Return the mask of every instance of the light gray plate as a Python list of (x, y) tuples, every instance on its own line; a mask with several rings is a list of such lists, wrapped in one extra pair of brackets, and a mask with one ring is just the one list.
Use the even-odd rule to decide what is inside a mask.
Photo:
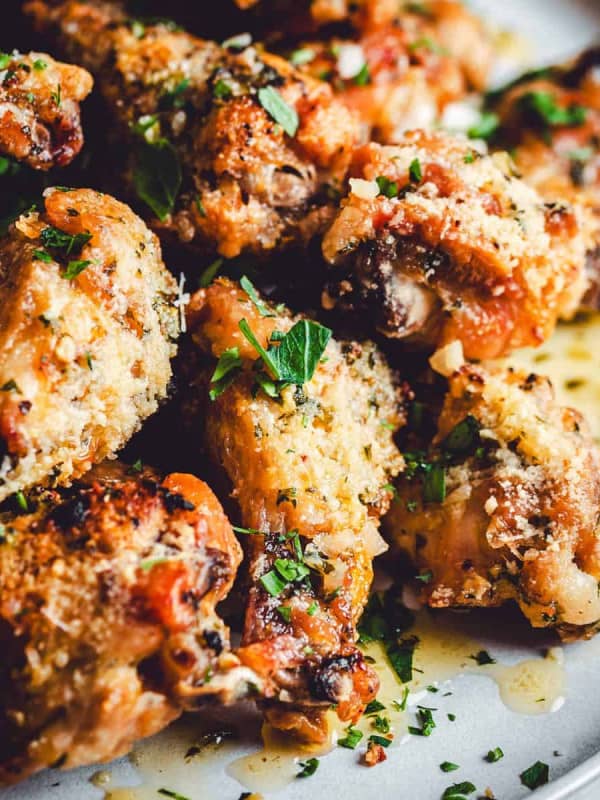
[[(566, 702), (554, 713), (532, 716), (513, 713), (500, 700), (495, 682), (471, 674), (452, 680), (452, 696), (430, 695), (426, 704), (436, 706), (438, 727), (429, 738), (411, 736), (403, 743), (389, 749), (387, 761), (370, 770), (358, 764), (358, 754), (339, 748), (322, 760), (317, 774), (307, 780), (295, 780), (275, 796), (281, 800), (305, 800), (308, 796), (338, 800), (364, 800), (368, 798), (407, 800), (438, 800), (447, 785), (467, 780), (477, 785), (479, 797), (488, 786), (500, 800), (518, 800), (531, 794), (520, 783), (518, 774), (538, 759), (550, 764), (551, 784), (535, 792), (535, 800), (562, 800), (566, 798), (600, 798), (600, 754), (600, 704), (600, 640), (565, 647)], [(518, 32), (533, 45), (532, 57), (522, 67), (556, 61), (573, 54), (600, 36), (600, 2), (576, 0), (473, 0), (472, 4), (486, 19)], [(257, 749), (257, 739), (216, 752), (207, 770), (191, 766), (175, 770), (165, 766), (171, 758), (174, 766), (184, 763), (174, 740), (191, 736), (189, 720), (158, 737), (163, 755), (157, 761), (154, 784), (176, 790), (192, 800), (236, 800), (244, 788), (225, 771), (234, 758)], [(461, 622), (479, 642), (503, 662), (511, 663), (535, 656), (550, 642), (538, 633), (532, 633), (518, 618), (481, 614)], [(48, 772), (9, 790), (0, 791), (1, 800), (98, 800), (104, 793), (88, 782), (96, 767), (68, 773)], [(139, 775), (125, 758), (110, 766), (113, 786), (139, 783)], [(490, 766), (482, 756), (498, 745), (504, 750), (505, 758)], [(460, 764), (460, 771), (443, 774), (438, 765), (447, 760)], [(456, 713), (456, 722), (448, 721), (447, 712)], [(154, 790), (143, 795), (160, 799)], [(443, 627), (445, 616), (439, 616), (438, 624)]]

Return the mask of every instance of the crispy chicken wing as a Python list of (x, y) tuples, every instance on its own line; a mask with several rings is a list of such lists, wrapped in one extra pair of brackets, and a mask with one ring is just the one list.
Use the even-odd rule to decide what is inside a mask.
[(440, 134), (416, 131), (408, 133), (400, 147), (367, 146), (356, 152), (350, 192), (323, 241), (323, 255), (332, 265), (332, 280), (322, 299), (326, 308), (337, 306), (347, 310), (367, 310), (375, 317), (377, 328), (388, 337), (409, 339), (423, 346), (438, 346), (458, 338), (468, 358), (495, 358), (517, 347), (540, 344), (551, 332), (559, 316), (569, 317), (575, 311), (586, 287), (585, 254), (588, 238), (583, 209), (544, 203), (537, 193), (517, 178), (506, 153), (482, 158), (465, 143)]
[(2, 515), (0, 633), (3, 656), (0, 671), (0, 784), (11, 783), (47, 766), (73, 767), (112, 759), (126, 752), (136, 739), (156, 733), (187, 708), (196, 708), (203, 699), (218, 698), (225, 703), (247, 689), (247, 681), (257, 680), (228, 650), (228, 630), (215, 612), (215, 605), (229, 593), (242, 553), (220, 505), (207, 485), (191, 475), (171, 474), (161, 483), (147, 477), (112, 470), (108, 476), (93, 474), (69, 490), (49, 490), (37, 498), (32, 509), (23, 515)]
[(399, 496), (387, 518), (385, 527), (397, 547), (411, 556), (422, 576), (422, 596), (430, 606), (495, 606), (514, 599), (534, 627), (555, 626), (565, 639), (592, 633), (600, 618), (598, 584), (600, 577), (600, 540), (597, 533), (600, 508), (600, 456), (581, 416), (573, 410), (557, 406), (549, 379), (505, 368), (470, 365), (452, 373), (432, 445), (425, 451), (406, 454), (408, 478), (399, 483)]
[(588, 271), (592, 286), (584, 304), (598, 307), (600, 299), (600, 144), (600, 47), (583, 53), (574, 63), (535, 71), (522, 77), (506, 88), (490, 95), (489, 105), (499, 117), (499, 127), (492, 142), (496, 146), (510, 148), (517, 167), (525, 180), (549, 200), (566, 199), (590, 209), (591, 241), (588, 256)]
[[(347, 33), (302, 42), (289, 57), (302, 63), (301, 69), (317, 78), (324, 78), (331, 83), (339, 98), (351, 109), (359, 113), (365, 129), (365, 137), (387, 144), (397, 143), (406, 129), (432, 126), (447, 103), (463, 97), (470, 88), (482, 89), (487, 82), (491, 64), (492, 48), (481, 22), (462, 5), (451, 0), (415, 5), (400, 10), (397, 2), (395, 12), (386, 24), (373, 25), (364, 19), (357, 20), (359, 25), (350, 39)], [(381, 11), (384, 3), (378, 2)]]
[(79, 105), (88, 95), (92, 88), (92, 79), (88, 72), (80, 67), (56, 61), (47, 54), (34, 52), (27, 54), (15, 52), (10, 55), (0, 53), (0, 153), (24, 162), (35, 169), (46, 170), (54, 166), (67, 166), (79, 152), (83, 143)]
[(166, 24), (146, 25), (126, 19), (118, 4), (67, 0), (55, 6), (33, 0), (27, 6), (39, 25), (54, 30), (65, 52), (91, 70), (118, 125), (119, 136), (129, 141), (132, 160), (128, 181), (140, 199), (150, 206), (162, 232), (176, 235), (179, 240), (232, 257), (246, 250), (260, 254), (296, 242), (305, 242), (322, 229), (334, 212), (334, 190), (345, 176), (352, 148), (359, 138), (359, 122), (333, 95), (330, 87), (296, 71), (290, 64), (256, 47), (221, 47)]
[(43, 210), (22, 215), (0, 243), (0, 441), (2, 445), (0, 469), (0, 498), (42, 481), (67, 482), (120, 449), (166, 395), (178, 328), (175, 282), (162, 263), (158, 240), (128, 207), (106, 195), (87, 189), (66, 190), (52, 189), (46, 192)]
[[(274, 348), (283, 360), (292, 352), (294, 336), (300, 337), (298, 359), (311, 358), (306, 320), (295, 321), (284, 312), (270, 310), (267, 317), (237, 285), (221, 279), (192, 298), (189, 317), (194, 341), (209, 358), (209, 377), (218, 357), (220, 373), (231, 358), (236, 359), (226, 389), (217, 374), (211, 386), (215, 399), (203, 408), (206, 435), (212, 456), (228, 473), (243, 525), (249, 527), (249, 596), (240, 659), (265, 679), (268, 718), (275, 726), (296, 731), (302, 738), (319, 740), (324, 734), (324, 710), (334, 703), (341, 719), (355, 719), (377, 691), (378, 679), (355, 646), (356, 626), (372, 583), (372, 558), (385, 549), (377, 524), (390, 502), (389, 479), (401, 470), (403, 461), (392, 439), (393, 433), (402, 423), (401, 392), (375, 345), (330, 341), (311, 379), (302, 386), (290, 385), (275, 393), (261, 375), (258, 348), (278, 340)], [(239, 327), (245, 319), (256, 341), (252, 344)], [(197, 390), (206, 398), (206, 375)], [(252, 389), (257, 378), (266, 389)]]

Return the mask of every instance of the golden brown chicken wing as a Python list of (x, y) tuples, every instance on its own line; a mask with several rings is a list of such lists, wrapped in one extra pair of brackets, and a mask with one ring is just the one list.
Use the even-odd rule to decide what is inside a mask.
[(534, 627), (556, 626), (564, 638), (591, 635), (600, 619), (598, 584), (600, 577), (600, 551), (598, 529), (600, 506), (600, 455), (579, 413), (557, 405), (549, 379), (507, 368), (466, 365), (452, 374), (432, 445), (406, 454), (407, 470), (399, 485), (399, 496), (387, 518), (385, 527), (398, 549), (408, 552), (419, 570), (423, 598), (431, 607), (465, 607), (496, 606), (514, 599)]
[(489, 106), (498, 117), (499, 125), (493, 137), (492, 145), (510, 148), (517, 167), (526, 182), (535, 187), (546, 200), (564, 199), (580, 204), (591, 211), (591, 242), (588, 254), (588, 271), (592, 288), (585, 300), (585, 305), (597, 307), (600, 297), (600, 82), (598, 75), (600, 61), (600, 47), (583, 53), (573, 64), (539, 70), (522, 77), (509, 86), (490, 95)]
[(283, 311), (268, 308), (249, 285), (250, 295), (229, 281), (221, 280), (192, 297), (189, 318), (194, 341), (207, 356), (208, 370), (196, 388), (206, 402), (201, 413), (210, 452), (229, 477), (247, 535), (249, 558), (249, 596), (240, 659), (264, 679), (268, 718), (275, 726), (296, 731), (301, 737), (318, 740), (324, 736), (324, 710), (334, 703), (341, 719), (355, 719), (379, 688), (377, 678), (356, 647), (356, 626), (372, 583), (372, 558), (386, 548), (378, 532), (378, 520), (391, 499), (389, 480), (402, 469), (402, 459), (391, 437), (402, 423), (401, 392), (375, 345), (330, 341), (327, 329), (304, 319), (295, 320)]
[(195, 708), (205, 699), (233, 700), (254, 678), (228, 650), (228, 630), (215, 612), (215, 605), (229, 593), (242, 553), (218, 501), (206, 484), (191, 475), (171, 474), (161, 483), (142, 475), (116, 474), (113, 468), (107, 477), (100, 472), (68, 490), (51, 490), (38, 497), (28, 512), (3, 516), (0, 549), (0, 640), (3, 656), (0, 668), (0, 784), (12, 783), (48, 766), (71, 767), (110, 760), (126, 752), (136, 739), (156, 733), (187, 708)]
[(47, 54), (34, 52), (27, 54), (14, 53), (10, 54), (0, 53), (0, 153), (24, 162), (35, 169), (46, 170), (54, 166), (67, 166), (79, 152), (83, 143), (79, 105), (92, 90), (92, 79), (88, 72), (80, 67), (56, 61)]
[(42, 210), (22, 215), (0, 243), (0, 440), (2, 444), (0, 467), (0, 498), (42, 481), (67, 482), (120, 449), (166, 395), (178, 329), (175, 281), (163, 266), (158, 240), (128, 207), (108, 196), (88, 189), (47, 189)]
[(440, 134), (411, 131), (399, 147), (367, 146), (356, 152), (350, 191), (337, 217), (323, 239), (323, 253), (330, 264), (332, 280), (323, 297), (324, 307), (366, 311), (374, 316), (378, 330), (391, 338), (404, 338), (432, 348), (459, 339), (468, 358), (495, 358), (517, 347), (540, 344), (551, 332), (558, 317), (568, 317), (575, 311), (586, 287), (585, 262), (587, 235), (583, 209), (561, 204), (545, 204), (537, 193), (517, 178), (506, 153), (483, 158), (465, 142)]
[(195, 37), (166, 24), (146, 25), (125, 19), (119, 4), (66, 0), (55, 6), (36, 0), (27, 5), (39, 25), (53, 30), (66, 53), (91, 70), (119, 127), (119, 137), (129, 141), (132, 157), (129, 184), (150, 208), (162, 232), (176, 235), (179, 240), (232, 257), (244, 251), (260, 253), (312, 238), (333, 215), (335, 190), (345, 176), (351, 151), (359, 136), (358, 120), (333, 97), (330, 87), (296, 71), (290, 64), (256, 47), (233, 44), (227, 48)]
[[(408, 4), (406, 9), (396, 2), (394, 12), (389, 19), (382, 13), (379, 24), (374, 24), (371, 17), (356, 20), (358, 27), (350, 38), (347, 32), (322, 39), (303, 41), (290, 55), (292, 61), (298, 62), (302, 71), (329, 82), (339, 98), (352, 110), (358, 113), (365, 129), (365, 137), (386, 144), (397, 143), (407, 129), (429, 127), (439, 118), (440, 113), (449, 102), (459, 99), (471, 88), (481, 90), (486, 85), (492, 58), (491, 43), (480, 21), (461, 4), (450, 0), (425, 4)], [(386, 3), (378, 2), (377, 9), (383, 11)]]

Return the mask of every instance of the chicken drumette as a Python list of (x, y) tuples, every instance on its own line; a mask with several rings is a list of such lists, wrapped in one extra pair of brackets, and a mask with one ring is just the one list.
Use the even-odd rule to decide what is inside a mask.
[(68, 482), (122, 447), (145, 419), (156, 410), (159, 401), (166, 396), (178, 329), (175, 281), (163, 265), (158, 240), (128, 207), (108, 196), (88, 189), (47, 189), (43, 209), (22, 215), (0, 242), (0, 438), (0, 498), (42, 481)]
[(494, 358), (522, 346), (538, 345), (551, 333), (558, 317), (572, 316), (586, 290), (585, 257), (590, 228), (587, 210), (561, 203), (545, 203), (535, 190), (519, 180), (507, 155), (480, 156), (468, 143), (440, 134), (412, 131), (398, 147), (365, 146), (355, 153), (350, 192), (323, 240), (323, 253), (332, 266), (329, 286), (323, 297), (324, 307), (372, 312), (378, 329), (388, 337), (408, 340), (420, 346), (435, 347), (459, 339), (468, 358)]
[(54, 166), (63, 167), (70, 163), (80, 151), (83, 143), (79, 105), (88, 95), (92, 88), (92, 79), (88, 72), (80, 67), (56, 61), (47, 54), (34, 52), (27, 54), (0, 54), (0, 152), (39, 170), (47, 170)]
[(557, 405), (549, 379), (496, 366), (465, 366), (449, 375), (449, 387), (436, 423), (437, 430), (432, 444), (419, 449), (418, 438), (412, 442), (414, 449), (406, 452), (407, 470), (398, 487), (399, 495), (386, 521), (386, 529), (398, 549), (409, 554), (420, 572), (423, 598), (432, 607), (491, 607), (514, 599), (534, 627), (555, 627), (565, 639), (593, 634), (600, 619), (598, 584), (600, 577), (600, 548), (597, 528), (600, 511), (600, 455), (579, 413)]
[(117, 137), (127, 142), (131, 156), (128, 184), (151, 209), (161, 230), (184, 242), (231, 257), (248, 250), (259, 254), (297, 242), (305, 242), (321, 230), (334, 213), (336, 193), (359, 135), (359, 123), (344, 105), (335, 100), (330, 86), (298, 72), (289, 63), (260, 49), (235, 40), (225, 47), (197, 38), (164, 22), (148, 26), (128, 18), (119, 4), (93, 0), (85, 3), (74, 0), (54, 4), (33, 0), (26, 5), (38, 24), (56, 36), (58, 46), (93, 73), (117, 124)]
[(228, 630), (215, 612), (215, 605), (227, 595), (241, 557), (240, 547), (218, 501), (206, 484), (191, 475), (171, 474), (161, 483), (148, 476), (102, 468), (68, 490), (50, 490), (30, 497), (31, 509), (18, 515), (3, 513), (0, 548), (0, 641), (3, 655), (0, 667), (0, 784), (11, 783), (48, 766), (72, 767), (112, 759), (126, 752), (136, 739), (156, 733), (187, 708), (195, 709), (205, 700), (231, 701), (258, 681), (228, 650)]
[(195, 392), (202, 407), (200, 414), (211, 455), (228, 474), (244, 527), (248, 527), (249, 595), (240, 659), (264, 679), (267, 717), (276, 727), (292, 730), (305, 739), (320, 740), (324, 735), (324, 711), (334, 703), (340, 718), (354, 720), (376, 693), (379, 681), (356, 647), (356, 625), (368, 595), (372, 577), (372, 558), (386, 549), (378, 531), (380, 517), (392, 499), (388, 480), (402, 469), (402, 459), (392, 439), (393, 433), (402, 423), (401, 392), (378, 350), (372, 344), (342, 343), (328, 339), (329, 331), (305, 319), (295, 320), (280, 309), (268, 309), (251, 288), (250, 295), (231, 282), (221, 279), (192, 298), (189, 316), (193, 339), (203, 353), (205, 374), (198, 380)]

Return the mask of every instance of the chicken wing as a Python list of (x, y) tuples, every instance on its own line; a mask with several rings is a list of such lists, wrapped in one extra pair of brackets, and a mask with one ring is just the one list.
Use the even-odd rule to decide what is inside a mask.
[(46, 766), (71, 767), (110, 760), (126, 752), (136, 739), (156, 733), (187, 708), (195, 708), (205, 699), (232, 700), (256, 680), (228, 650), (228, 630), (215, 612), (215, 605), (229, 593), (242, 553), (220, 504), (206, 484), (191, 475), (171, 474), (161, 484), (145, 476), (112, 470), (107, 477), (100, 472), (68, 490), (50, 490), (38, 496), (29, 510), (18, 515), (2, 514), (0, 632), (3, 656), (0, 671), (0, 784), (13, 783)]
[(323, 241), (323, 255), (332, 266), (332, 280), (322, 299), (325, 307), (365, 311), (374, 316), (378, 330), (390, 338), (406, 338), (422, 346), (435, 347), (459, 339), (468, 358), (495, 358), (517, 347), (539, 344), (550, 334), (559, 316), (568, 317), (575, 311), (586, 288), (585, 259), (588, 229), (583, 208), (544, 203), (537, 193), (518, 179), (506, 154), (482, 157), (466, 143), (440, 134), (410, 131), (400, 147), (367, 146), (356, 152), (350, 192)]
[[(219, 280), (192, 298), (189, 316), (193, 339), (207, 358), (208, 369), (195, 387), (206, 403), (201, 414), (211, 455), (228, 474), (244, 525), (248, 527), (249, 594), (240, 659), (264, 679), (268, 721), (306, 739), (319, 740), (324, 736), (324, 711), (334, 703), (341, 719), (355, 719), (377, 692), (378, 680), (356, 646), (356, 624), (366, 601), (372, 577), (372, 558), (386, 549), (378, 531), (378, 520), (391, 501), (390, 478), (401, 470), (403, 463), (392, 434), (403, 423), (401, 390), (374, 344), (341, 343), (328, 339), (326, 329), (304, 319), (294, 320), (282, 310), (269, 309), (251, 289), (249, 295), (230, 281)], [(297, 373), (312, 361), (315, 375)]]
[(222, 46), (195, 37), (166, 23), (147, 25), (126, 18), (118, 4), (95, 1), (66, 0), (54, 6), (38, 0), (26, 4), (39, 26), (51, 29), (68, 55), (91, 70), (119, 127), (119, 137), (129, 142), (132, 160), (128, 183), (150, 210), (162, 232), (190, 245), (218, 251), (229, 259), (247, 250), (260, 254), (296, 242), (305, 242), (322, 229), (333, 214), (336, 194), (359, 135), (359, 121), (334, 97), (328, 85), (297, 72), (290, 64), (256, 47), (236, 44)]
[[(320, 39), (302, 41), (288, 56), (298, 62), (302, 71), (329, 82), (339, 98), (352, 110), (358, 113), (363, 124), (365, 137), (386, 144), (398, 143), (406, 129), (431, 127), (448, 103), (463, 97), (469, 89), (483, 89), (487, 83), (492, 59), (492, 45), (481, 22), (461, 4), (450, 0), (443, 0), (426, 4), (408, 4), (403, 10), (397, 2), (393, 16), (374, 25), (371, 18), (357, 20), (358, 27), (350, 37), (347, 32)], [(377, 5), (380, 12), (385, 4), (380, 1)]]
[(0, 499), (41, 481), (67, 482), (120, 449), (166, 395), (178, 331), (175, 282), (162, 263), (158, 240), (128, 207), (110, 197), (88, 189), (50, 189), (45, 194), (43, 210), (23, 214), (0, 243), (0, 437), (1, 446)]
[(54, 166), (63, 167), (70, 163), (80, 151), (83, 143), (79, 104), (88, 96), (92, 88), (92, 79), (88, 72), (80, 67), (56, 61), (47, 54), (34, 52), (27, 54), (13, 53), (9, 55), (0, 52), (0, 154), (8, 155), (38, 170), (47, 170)]
[(405, 454), (407, 463), (406, 479), (400, 480), (398, 499), (387, 518), (385, 527), (398, 549), (409, 554), (419, 570), (423, 599), (433, 607), (496, 606), (514, 599), (534, 627), (556, 627), (563, 638), (592, 635), (600, 619), (600, 540), (597, 533), (600, 508), (600, 455), (580, 414), (557, 405), (549, 379), (505, 368), (470, 365), (452, 373), (432, 444)]
[(600, 81), (598, 70), (600, 63), (600, 47), (583, 53), (574, 63), (535, 71), (520, 78), (507, 87), (490, 95), (488, 105), (497, 115), (499, 125), (494, 135), (492, 145), (510, 148), (518, 170), (529, 184), (535, 187), (546, 200), (565, 198), (591, 210), (592, 239), (588, 254), (588, 271), (592, 287), (585, 299), (585, 305), (598, 308), (600, 301)]

